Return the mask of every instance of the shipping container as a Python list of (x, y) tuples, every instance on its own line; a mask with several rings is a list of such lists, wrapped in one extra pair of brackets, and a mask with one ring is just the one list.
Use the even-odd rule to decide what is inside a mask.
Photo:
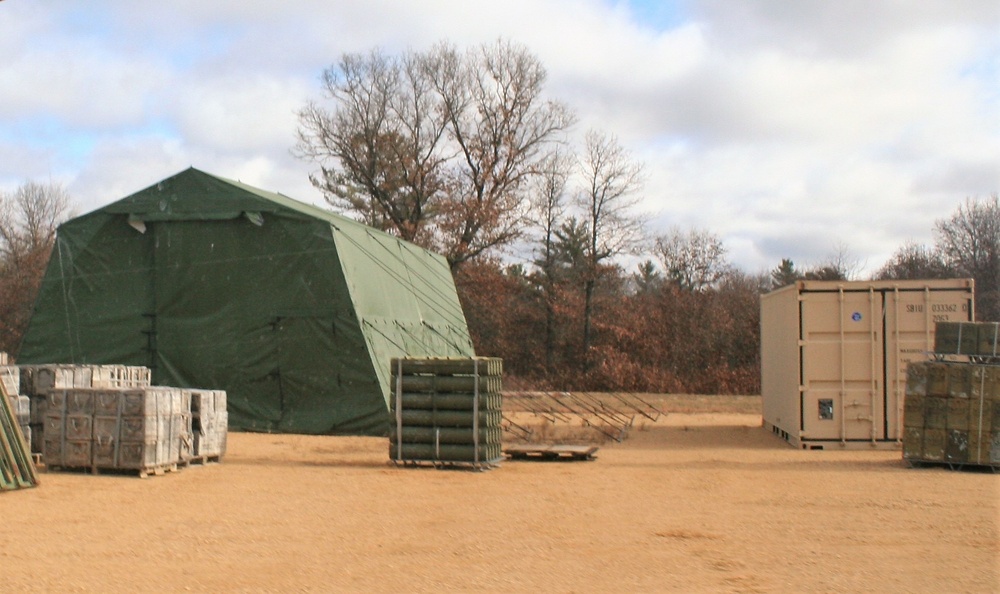
[(935, 323), (943, 321), (973, 321), (974, 284), (971, 279), (875, 281), (801, 281), (761, 296), (761, 384), (764, 426), (796, 447), (806, 449), (878, 447), (901, 448), (907, 362), (927, 360), (934, 348)]

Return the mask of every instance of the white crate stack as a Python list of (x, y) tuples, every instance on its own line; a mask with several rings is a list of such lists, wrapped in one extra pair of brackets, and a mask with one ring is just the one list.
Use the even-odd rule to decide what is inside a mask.
[(91, 367), (92, 381), (92, 387), (99, 388), (139, 388), (151, 385), (151, 372), (149, 368), (138, 366), (110, 365), (99, 365)]
[(16, 417), (15, 421), (19, 426), (26, 444), (30, 444), (31, 439), (30, 412), (30, 398), (20, 393), (20, 375), (18, 367), (6, 364), (6, 353), (0, 353), (0, 363), (0, 380), (3, 384), (4, 392), (7, 396), (12, 410)]
[[(112, 368), (128, 368), (124, 366), (109, 366), (73, 365), (51, 364), (53, 365), (19, 365), (21, 393), (29, 398), (30, 408), (29, 420), (31, 431), (30, 445), (33, 453), (42, 454), (44, 447), (44, 429), (47, 412), (49, 394), (55, 391), (80, 388), (111, 387), (103, 378), (101, 370)], [(137, 383), (134, 387), (150, 386), (147, 372), (145, 383)], [(138, 377), (142, 373), (134, 372)], [(146, 369), (134, 367), (129, 369)]]
[(175, 388), (148, 387), (125, 389), (76, 388), (49, 392), (44, 436), (43, 457), (48, 468), (76, 468), (97, 470), (136, 470), (142, 475), (177, 469), (177, 465), (190, 458), (191, 430), (190, 406), (185, 404), (183, 391)]
[(30, 421), (32, 432), (32, 451), (42, 455), (43, 461), (49, 469), (73, 469), (138, 471), (139, 476), (176, 470), (193, 462), (219, 462), (225, 453), (228, 422), (225, 390), (197, 390), (152, 386), (150, 370), (144, 367), (116, 365), (32, 365), (19, 367), (21, 391), (30, 397)]
[(190, 400), (192, 419), (192, 462), (208, 462), (217, 461), (226, 453), (228, 418), (226, 396), (226, 392), (221, 390), (187, 390)]

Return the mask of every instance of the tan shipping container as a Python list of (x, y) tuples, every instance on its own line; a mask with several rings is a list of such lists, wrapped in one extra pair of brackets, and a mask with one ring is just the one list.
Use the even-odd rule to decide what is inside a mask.
[(761, 345), (763, 425), (795, 446), (806, 449), (878, 447), (901, 448), (907, 362), (927, 360), (933, 350), (936, 321), (973, 321), (974, 284), (971, 279), (943, 280), (879, 281), (799, 281), (761, 297)]

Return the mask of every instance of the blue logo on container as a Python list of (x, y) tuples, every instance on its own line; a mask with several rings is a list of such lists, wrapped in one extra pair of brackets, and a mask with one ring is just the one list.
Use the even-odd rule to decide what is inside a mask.
[(858, 322), (862, 320), (862, 314), (859, 312), (854, 312), (851, 317), (851, 318), (854, 322)]

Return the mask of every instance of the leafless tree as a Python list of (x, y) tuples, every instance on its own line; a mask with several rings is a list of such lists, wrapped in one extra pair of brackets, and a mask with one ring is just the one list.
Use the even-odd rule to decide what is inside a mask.
[(398, 57), (389, 57), (376, 50), (364, 55), (346, 53), (336, 67), (327, 68), (322, 75), (324, 94), (336, 104), (332, 113), (313, 101), (299, 111), (298, 142), (294, 152), (300, 157), (317, 162), (321, 169), (309, 178), (334, 208), (356, 213), (368, 224), (397, 234), (407, 240), (420, 241), (433, 202), (443, 198), (447, 174), (442, 142), (445, 122), (437, 95), (432, 87), (428, 56), (408, 52)]
[(454, 266), (499, 246), (505, 246), (522, 236), (529, 205), (529, 182), (551, 151), (558, 147), (562, 134), (574, 123), (575, 117), (563, 103), (545, 100), (542, 94), (547, 74), (539, 60), (522, 46), (501, 40), (491, 45), (483, 45), (466, 53), (464, 61), (453, 47), (441, 43), (434, 51), (435, 86), (441, 99), (447, 121), (447, 134), (458, 151), (458, 162), (452, 170), (450, 194), (438, 225), (443, 251)]
[(541, 274), (541, 285), (545, 307), (545, 352), (546, 370), (551, 372), (554, 364), (555, 338), (555, 307), (556, 293), (554, 289), (558, 280), (559, 256), (558, 246), (560, 226), (563, 222), (567, 211), (567, 190), (574, 164), (573, 156), (565, 152), (557, 150), (550, 153), (541, 163), (532, 188), (534, 224), (539, 234), (535, 263)]
[(532, 222), (539, 234), (536, 264), (549, 277), (555, 255), (556, 231), (565, 218), (567, 210), (567, 191), (574, 164), (574, 157), (564, 151), (556, 150), (551, 153), (541, 162), (531, 190), (533, 215)]
[(949, 267), (939, 251), (913, 242), (908, 242), (898, 249), (889, 260), (879, 270), (874, 277), (878, 280), (919, 279), (933, 279), (954, 278), (962, 275)]
[(1000, 201), (997, 194), (985, 199), (968, 198), (950, 218), (937, 221), (935, 227), (937, 248), (943, 255), (947, 263), (963, 274), (975, 279), (977, 318), (984, 320), (995, 321), (1000, 320)]
[(726, 256), (726, 250), (721, 240), (709, 231), (693, 229), (685, 232), (678, 228), (673, 228), (666, 234), (656, 238), (654, 249), (664, 269), (667, 280), (682, 290), (698, 292), (715, 286), (726, 274), (730, 269)]
[(863, 262), (851, 253), (846, 244), (840, 243), (836, 247), (834, 252), (823, 261), (806, 271), (803, 276), (806, 280), (855, 280), (864, 266)]
[(636, 246), (642, 235), (642, 223), (635, 211), (639, 198), (637, 194), (643, 183), (643, 165), (634, 159), (615, 137), (592, 129), (586, 135), (581, 165), (585, 189), (580, 195), (579, 201), (589, 235), (585, 253), (587, 268), (584, 284), (585, 293), (583, 347), (586, 357), (589, 352), (592, 341), (592, 327), (594, 290), (603, 267), (611, 259), (628, 251)]
[(332, 113), (312, 102), (299, 112), (297, 156), (320, 163), (321, 171), (310, 178), (335, 207), (358, 214), (364, 221), (445, 253), (453, 268), (470, 259), (507, 245), (523, 235), (528, 207), (528, 182), (575, 118), (566, 105), (542, 97), (547, 73), (538, 59), (523, 47), (503, 40), (462, 52), (444, 42), (423, 53), (409, 52), (399, 57), (388, 57), (376, 50), (365, 56), (347, 55), (323, 74), (325, 94), (335, 103)]
[(54, 243), (57, 227), (68, 216), (70, 199), (64, 188), (56, 184), (43, 184), (28, 182), (9, 193), (0, 193), (0, 350), (16, 354), (31, 315), (32, 307)]

